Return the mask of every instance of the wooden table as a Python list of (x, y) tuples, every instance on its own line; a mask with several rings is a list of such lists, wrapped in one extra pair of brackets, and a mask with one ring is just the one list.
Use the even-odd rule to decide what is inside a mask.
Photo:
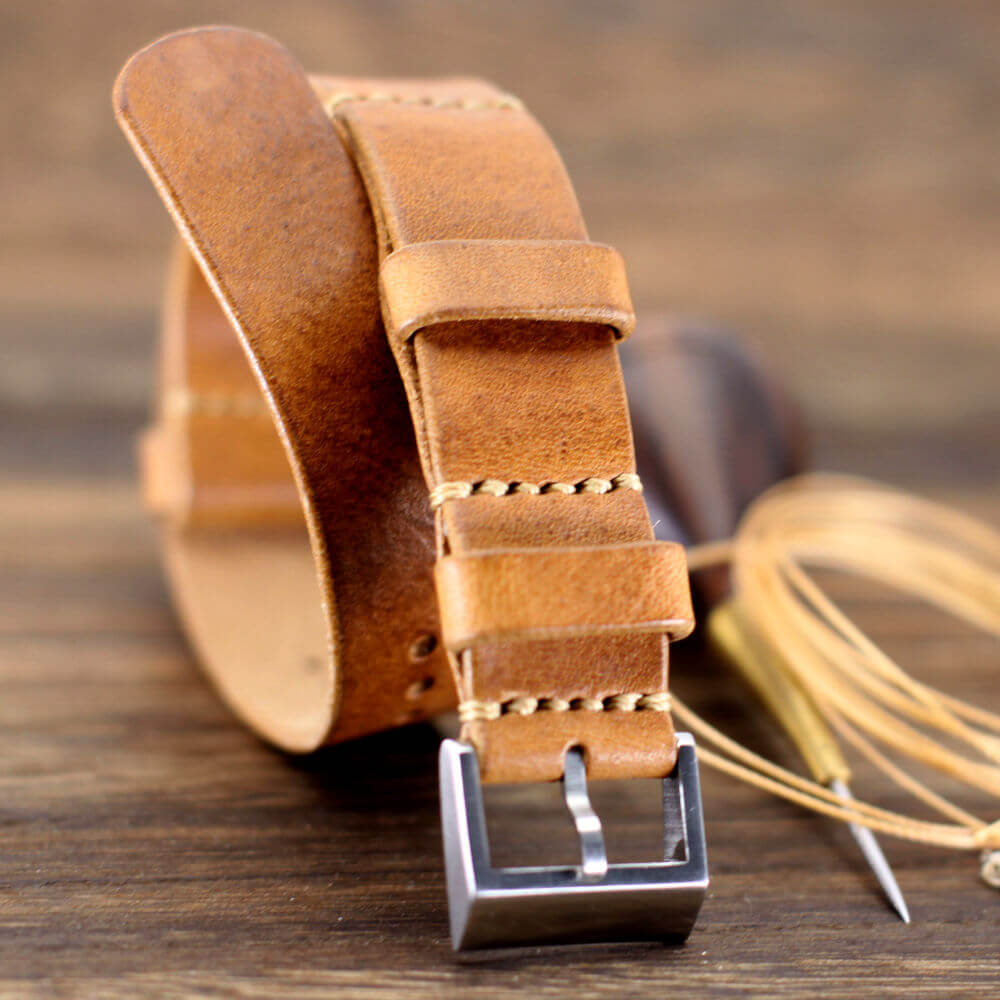
[[(900, 843), (885, 844), (915, 918), (906, 928), (887, 909), (844, 829), (710, 773), (703, 775), (713, 883), (697, 929), (685, 948), (638, 946), (539, 951), (457, 962), (448, 947), (435, 782), (435, 731), (416, 727), (294, 760), (265, 748), (233, 721), (199, 674), (172, 615), (158, 569), (153, 530), (137, 505), (129, 441), (144, 417), (166, 219), (111, 122), (106, 97), (116, 65), (156, 33), (207, 17), (195, 0), (158, 5), (66, 5), (54, 19), (35, 3), (6, 4), (0, 63), (10, 138), (0, 170), (0, 306), (4, 343), (0, 401), (0, 995), (15, 997), (276, 997), (375, 996), (922, 997), (1000, 996), (1000, 897), (979, 883), (974, 858)], [(258, 26), (286, 40), (311, 67), (361, 73), (477, 71), (515, 88), (551, 127), (578, 185), (592, 233), (626, 253), (639, 306), (713, 317), (743, 330), (774, 359), (807, 407), (818, 466), (866, 473), (938, 496), (1000, 524), (1000, 366), (998, 14), (995, 4), (758, 4), (498, 5), (474, 9), (404, 2), (391, 8), (260, 1), (214, 5), (211, 17)], [(997, 707), (1000, 648), (892, 596), (845, 582), (837, 587), (846, 607), (914, 673)], [(677, 656), (675, 687), (727, 730), (788, 763), (795, 759), (739, 688), (701, 651)], [(552, 829), (565, 830), (550, 789), (510, 789), (489, 797), (498, 860), (566, 858), (571, 840), (550, 843)], [(642, 782), (602, 790), (598, 800), (619, 854), (654, 855), (659, 831), (655, 791)], [(896, 807), (909, 804), (861, 770), (856, 789)], [(967, 794), (967, 805), (996, 816), (996, 804)]]

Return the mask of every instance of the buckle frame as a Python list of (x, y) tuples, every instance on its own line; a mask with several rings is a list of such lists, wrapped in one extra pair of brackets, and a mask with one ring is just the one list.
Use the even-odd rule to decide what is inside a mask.
[(439, 755), (442, 824), (452, 944), (455, 951), (568, 942), (573, 943), (654, 940), (681, 942), (690, 934), (707, 889), (709, 879), (695, 745), (690, 733), (677, 733), (678, 755), (674, 771), (663, 780), (665, 860), (647, 863), (606, 864), (599, 821), (588, 803), (581, 755), (578, 765), (568, 758), (563, 790), (581, 838), (582, 864), (575, 866), (492, 868), (477, 757), (471, 745), (455, 740), (444, 740)]

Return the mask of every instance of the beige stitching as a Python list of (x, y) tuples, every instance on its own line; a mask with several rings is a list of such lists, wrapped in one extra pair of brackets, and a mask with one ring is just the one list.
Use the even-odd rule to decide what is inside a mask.
[(508, 490), (508, 484), (498, 480), (488, 479), (479, 484), (475, 492), (482, 494), (496, 496), (501, 496), (506, 494)]
[(162, 406), (164, 415), (170, 417), (209, 416), (217, 417), (224, 416), (252, 417), (268, 415), (269, 411), (266, 403), (261, 396), (214, 393), (197, 393), (181, 389), (175, 389), (165, 394)]
[(558, 482), (555, 482), (543, 485), (541, 491), (544, 493), (557, 493), (569, 495), (577, 492), (577, 486), (574, 484)]
[(641, 479), (635, 473), (623, 473), (610, 480), (592, 476), (577, 483), (553, 482), (544, 483), (506, 482), (488, 478), (479, 482), (461, 481), (450, 481), (442, 483), (430, 492), (430, 504), (433, 511), (449, 500), (464, 499), (474, 495), (502, 496), (520, 493), (602, 494), (620, 489), (626, 489), (642, 492)]
[(647, 711), (670, 712), (672, 707), (670, 692), (656, 692), (651, 694), (631, 693), (617, 694), (601, 699), (583, 697), (570, 700), (559, 698), (546, 698), (538, 699), (528, 696), (522, 696), (502, 701), (473, 699), (461, 702), (458, 712), (461, 723), (492, 721), (509, 714), (525, 716), (547, 711), (562, 712), (585, 711), (593, 712), (608, 711)]
[(507, 94), (495, 99), (487, 100), (465, 99), (446, 95), (437, 97), (430, 95), (404, 95), (375, 92), (368, 94), (361, 94), (354, 92), (336, 92), (323, 103), (328, 116), (332, 114), (340, 104), (352, 102), (379, 102), (404, 104), (441, 109), (451, 109), (475, 111), (480, 110), (523, 110), (523, 103), (515, 97)]

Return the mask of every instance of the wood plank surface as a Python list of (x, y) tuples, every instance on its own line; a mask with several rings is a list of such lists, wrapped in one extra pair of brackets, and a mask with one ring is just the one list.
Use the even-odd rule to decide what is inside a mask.
[[(1000, 997), (1000, 896), (978, 881), (976, 858), (892, 841), (885, 845), (915, 917), (908, 928), (891, 916), (844, 829), (711, 773), (703, 775), (713, 887), (689, 944), (550, 949), (456, 961), (448, 946), (432, 727), (415, 727), (293, 760), (262, 746), (230, 717), (200, 675), (174, 620), (157, 562), (154, 530), (138, 506), (130, 441), (146, 417), (159, 275), (170, 226), (111, 118), (107, 93), (127, 54), (164, 31), (205, 21), (243, 23), (282, 38), (310, 68), (351, 73), (481, 73), (519, 93), (551, 130), (575, 179), (592, 235), (623, 250), (639, 309), (696, 316), (740, 329), (776, 363), (805, 406), (819, 466), (868, 474), (945, 499), (1000, 525), (1000, 71), (1000, 7), (990, 3), (587, 2), (456, 4), (439, 2), (127, 3), (8, 0), (0, 11), (3, 153), (0, 164), (0, 788), (0, 995), (12, 997), (556, 997)], [(840, 582), (843, 604), (915, 674), (1000, 709), (999, 645), (892, 595)], [(789, 764), (795, 759), (742, 689), (695, 646), (676, 657), (675, 689), (728, 731)], [(491, 791), (491, 829), (499, 861), (566, 860), (573, 849), (550, 788)], [(655, 788), (639, 782), (598, 789), (618, 857), (655, 854), (659, 823)], [(861, 768), (856, 790), (895, 807), (910, 803)], [(968, 807), (995, 817), (998, 803), (966, 793)]]

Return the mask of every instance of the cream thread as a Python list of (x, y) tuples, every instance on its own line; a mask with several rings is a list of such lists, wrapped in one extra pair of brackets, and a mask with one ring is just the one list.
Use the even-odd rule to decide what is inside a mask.
[(492, 721), (509, 714), (525, 716), (543, 712), (555, 712), (648, 711), (669, 712), (672, 708), (670, 692), (656, 692), (651, 694), (633, 693), (620, 693), (601, 699), (582, 697), (569, 700), (562, 698), (544, 698), (538, 699), (528, 696), (521, 696), (502, 701), (469, 699), (459, 705), (458, 713), (461, 722)]
[(336, 108), (345, 103), (356, 102), (371, 102), (394, 103), (440, 109), (449, 109), (475, 111), (482, 110), (523, 110), (522, 102), (509, 94), (495, 99), (487, 100), (466, 99), (444, 95), (437, 97), (430, 95), (403, 95), (374, 92), (369, 94), (361, 94), (353, 92), (336, 92), (324, 101), (324, 107), (328, 115), (332, 115)]
[(464, 499), (474, 495), (488, 495), (497, 497), (521, 493), (534, 494), (547, 493), (578, 494), (601, 494), (623, 489), (643, 492), (640, 477), (633, 473), (624, 473), (609, 479), (590, 477), (577, 483), (555, 482), (540, 483), (510, 482), (488, 479), (479, 482), (463, 481), (449, 481), (440, 484), (430, 492), (430, 505), (434, 511), (449, 500)]
[(508, 491), (508, 484), (498, 480), (489, 479), (484, 481), (476, 487), (476, 492), (480, 494), (495, 496), (504, 496)]
[(577, 485), (568, 483), (558, 482), (554, 482), (543, 485), (541, 489), (542, 493), (558, 493), (568, 495), (576, 493), (578, 489)]
[[(821, 588), (811, 572), (826, 569), (863, 576), (947, 612), (993, 636), (1000, 636), (999, 532), (958, 512), (878, 485), (846, 477), (812, 475), (785, 482), (758, 499), (743, 518), (733, 539), (688, 549), (689, 571), (729, 564), (734, 589), (729, 610), (717, 609), (735, 627), (728, 643), (735, 659), (794, 666), (794, 683), (801, 686), (835, 734), (895, 784), (947, 819), (945, 823), (920, 819), (837, 794), (754, 753), (675, 700), (674, 718), (698, 737), (698, 759), (728, 775), (821, 814), (920, 843), (959, 849), (986, 849), (985, 863), (1000, 849), (1000, 821), (988, 823), (945, 798), (894, 758), (909, 758), (975, 788), (997, 795), (1000, 788), (1000, 715), (954, 697), (910, 676), (869, 638)], [(995, 871), (989, 865), (980, 874), (992, 885)]]

